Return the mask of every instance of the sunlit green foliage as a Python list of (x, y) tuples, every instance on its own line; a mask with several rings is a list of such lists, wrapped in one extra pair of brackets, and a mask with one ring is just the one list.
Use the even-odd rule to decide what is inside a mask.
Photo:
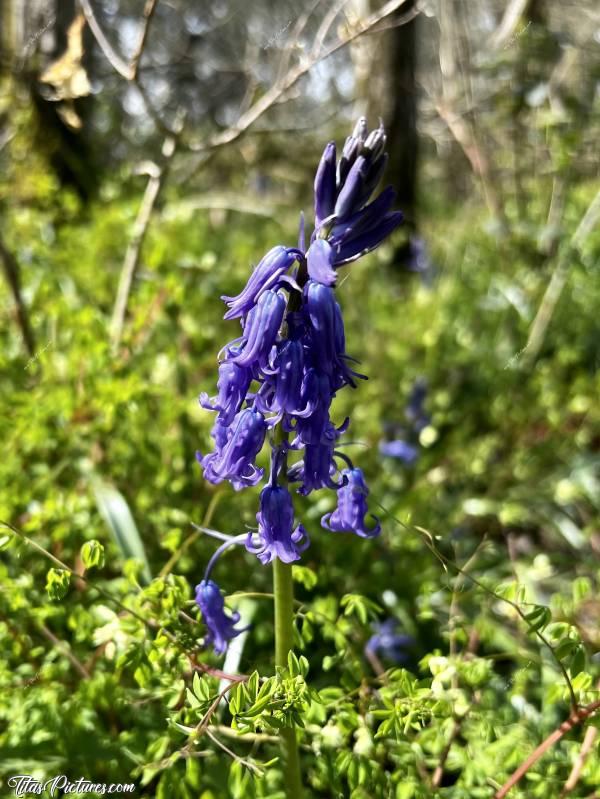
[[(479, 206), (431, 208), (424, 229), (433, 265), (428, 279), (398, 270), (387, 248), (349, 269), (340, 291), (347, 321), (348, 351), (360, 358), (370, 380), (337, 401), (338, 419), (352, 406), (352, 453), (370, 478), (372, 510), (382, 518), (383, 534), (371, 543), (318, 530), (331, 499), (314, 497), (302, 502), (303, 521), (314, 541), (295, 573), (297, 596), (297, 647), (286, 672), (273, 670), (270, 571), (239, 551), (229, 553), (221, 564), (232, 606), (249, 601), (254, 615), (238, 669), (246, 678), (222, 682), (222, 663), (202, 648), (203, 629), (191, 597), (214, 545), (191, 526), (192, 522), (235, 534), (254, 524), (256, 492), (237, 493), (203, 483), (193, 453), (208, 447), (211, 418), (197, 406), (197, 393), (214, 388), (216, 350), (234, 334), (223, 318), (219, 294), (236, 292), (251, 265), (276, 241), (294, 242), (296, 219), (284, 210), (277, 222), (235, 213), (188, 212), (173, 188), (167, 190), (146, 242), (122, 347), (112, 355), (108, 328), (121, 262), (140, 196), (110, 183), (88, 208), (59, 187), (29, 147), (27, 111), (20, 109), (14, 139), (5, 147), (0, 192), (3, 236), (21, 265), (25, 296), (38, 346), (33, 358), (26, 354), (6, 296), (0, 363), (4, 411), (1, 418), (0, 516), (17, 530), (0, 529), (0, 781), (17, 772), (45, 778), (64, 772), (107, 783), (135, 781), (137, 796), (210, 799), (284, 796), (277, 729), (297, 726), (308, 797), (488, 799), (533, 748), (568, 716), (570, 703), (585, 705), (598, 699), (598, 530), (598, 331), (600, 234), (589, 237), (586, 259), (575, 261), (537, 363), (525, 367), (521, 352), (554, 264), (536, 249), (549, 195), (534, 198), (528, 228), (507, 208), (512, 234), (491, 233)], [(420, 433), (420, 458), (411, 469), (378, 453), (388, 425), (401, 425), (410, 387), (417, 377), (427, 378), (430, 425)], [(558, 799), (580, 747), (584, 729), (577, 726), (532, 767), (510, 796)], [(391, 615), (414, 640), (402, 668), (364, 656), (373, 621)], [(582, 183), (570, 195), (564, 235), (571, 235), (598, 187)], [(587, 797), (600, 782), (598, 750), (590, 752), (573, 796)], [(440, 785), (431, 784), (441, 763)]]

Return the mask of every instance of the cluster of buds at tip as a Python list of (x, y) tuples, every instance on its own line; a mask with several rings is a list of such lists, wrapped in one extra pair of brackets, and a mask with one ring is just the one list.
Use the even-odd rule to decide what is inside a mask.
[[(381, 532), (377, 518), (367, 521), (367, 487), (362, 471), (338, 450), (338, 440), (348, 427), (349, 418), (336, 425), (330, 415), (332, 402), (338, 391), (364, 377), (352, 367), (354, 360), (347, 354), (343, 316), (334, 292), (339, 268), (377, 247), (402, 222), (402, 214), (391, 210), (396, 195), (390, 186), (372, 199), (387, 163), (386, 137), (383, 125), (368, 133), (366, 120), (362, 117), (345, 143), (338, 161), (334, 141), (326, 145), (315, 177), (315, 225), (307, 249), (305, 245), (304, 220), (302, 216), (297, 247), (275, 246), (256, 266), (240, 295), (222, 297), (227, 306), (224, 319), (240, 319), (241, 334), (221, 350), (216, 396), (200, 395), (201, 406), (217, 413), (212, 432), (214, 451), (196, 455), (207, 481), (216, 484), (226, 480), (237, 490), (260, 483), (265, 473), (255, 462), (267, 438), (272, 449), (269, 479), (261, 493), (257, 532), (247, 531), (245, 547), (265, 565), (277, 557), (286, 564), (298, 560), (310, 541), (302, 525), (295, 525), (293, 501), (288, 486), (295, 486), (303, 496), (324, 488), (337, 492), (337, 508), (322, 518), (323, 529), (371, 538)], [(238, 618), (225, 616), (219, 590), (205, 580), (198, 588), (197, 600), (215, 648), (241, 631), (234, 626)]]

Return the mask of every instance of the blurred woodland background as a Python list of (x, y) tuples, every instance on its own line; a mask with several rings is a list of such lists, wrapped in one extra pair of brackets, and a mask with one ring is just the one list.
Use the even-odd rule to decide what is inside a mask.
[[(238, 293), (252, 266), (276, 243), (295, 244), (300, 209), (312, 223), (312, 179), (326, 141), (342, 142), (360, 114), (386, 124), (390, 162), (385, 182), (394, 185), (407, 222), (388, 244), (348, 270), (339, 289), (350, 351), (370, 379), (335, 402), (340, 421), (352, 406), (352, 452), (361, 460), (384, 531), (374, 544), (316, 535), (298, 573), (300, 600), (318, 614), (299, 629), (314, 688), (344, 690), (307, 727), (307, 796), (492, 798), (527, 754), (569, 715), (569, 704), (595, 702), (600, 674), (599, 526), (600, 200), (600, 8), (595, 0), (350, 0), (343, 2), (133, 0), (5, 0), (0, 5), (0, 387), (0, 518), (14, 528), (0, 528), (0, 785), (11, 774), (81, 774), (106, 782), (136, 781), (136, 795), (166, 797), (281, 796), (281, 774), (258, 780), (238, 763), (250, 745), (226, 737), (237, 761), (205, 735), (194, 758), (166, 716), (182, 719), (191, 665), (158, 634), (163, 627), (182, 637), (212, 669), (217, 662), (179, 617), (213, 547), (190, 523), (238, 534), (254, 522), (256, 498), (204, 484), (193, 453), (207, 448), (212, 418), (196, 404), (199, 391), (215, 392), (217, 350), (234, 335), (219, 296)], [(510, 797), (598, 797), (600, 762), (595, 727), (574, 726), (513, 790)], [(412, 642), (405, 651), (363, 652), (372, 622), (345, 616), (338, 601), (345, 592), (365, 595)], [(270, 671), (272, 636), (271, 606), (248, 600), (255, 620), (238, 668)], [(270, 592), (270, 573), (241, 555), (231, 558), (230, 591)], [(389, 706), (367, 686), (400, 661), (406, 670)], [(107, 562), (88, 578), (81, 547), (94, 539), (104, 546)], [(317, 527), (329, 499), (302, 500), (305, 527)], [(159, 625), (150, 630), (118, 602)]]

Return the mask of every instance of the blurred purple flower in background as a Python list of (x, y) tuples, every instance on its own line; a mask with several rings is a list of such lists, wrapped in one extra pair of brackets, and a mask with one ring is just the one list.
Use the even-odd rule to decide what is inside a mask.
[(373, 625), (374, 634), (369, 639), (365, 647), (365, 654), (370, 655), (374, 655), (378, 658), (397, 664), (405, 663), (409, 660), (409, 656), (406, 650), (414, 644), (414, 640), (411, 636), (399, 633), (398, 630), (399, 624), (397, 619), (391, 617), (381, 623)]
[(415, 465), (420, 453), (418, 439), (420, 433), (430, 422), (430, 418), (423, 408), (427, 395), (427, 384), (423, 378), (418, 378), (413, 384), (404, 413), (408, 425), (392, 426), (403, 437), (387, 441), (380, 441), (379, 448), (382, 455), (398, 459), (407, 466)]
[(397, 439), (389, 442), (381, 442), (379, 448), (381, 453), (385, 456), (395, 458), (401, 461), (407, 465), (413, 465), (419, 457), (419, 448), (401, 439)]

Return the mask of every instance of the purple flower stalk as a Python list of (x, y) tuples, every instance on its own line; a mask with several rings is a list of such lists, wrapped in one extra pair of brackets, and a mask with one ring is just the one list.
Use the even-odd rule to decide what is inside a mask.
[[(402, 221), (402, 214), (391, 210), (396, 195), (390, 186), (371, 200), (387, 163), (384, 125), (369, 133), (363, 117), (345, 142), (339, 162), (333, 141), (326, 146), (315, 177), (315, 225), (307, 250), (304, 243), (304, 221), (302, 216), (298, 247), (275, 246), (257, 265), (243, 290), (235, 297), (223, 296), (227, 309), (224, 319), (240, 319), (241, 335), (222, 349), (216, 397), (201, 394), (200, 405), (218, 414), (211, 434), (215, 444), (213, 453), (196, 455), (208, 482), (230, 481), (236, 490), (260, 483), (265, 470), (255, 464), (269, 431), (277, 427), (277, 434), (268, 434), (272, 451), (270, 480), (261, 492), (257, 531), (246, 534), (246, 548), (265, 564), (277, 559), (287, 564), (297, 560), (310, 543), (302, 524), (295, 527), (293, 501), (286, 484), (297, 484), (297, 491), (304, 496), (321, 489), (337, 491), (337, 509), (323, 517), (322, 524), (328, 530), (372, 538), (380, 533), (379, 522), (367, 523), (367, 488), (363, 473), (336, 449), (338, 440), (348, 427), (349, 419), (336, 427), (330, 416), (332, 402), (338, 391), (364, 377), (351, 368), (352, 359), (346, 352), (343, 316), (334, 292), (339, 268), (379, 246)], [(224, 615), (220, 592), (207, 577), (198, 587), (197, 600), (211, 632), (215, 650), (221, 652), (225, 642), (235, 635), (236, 618)]]

